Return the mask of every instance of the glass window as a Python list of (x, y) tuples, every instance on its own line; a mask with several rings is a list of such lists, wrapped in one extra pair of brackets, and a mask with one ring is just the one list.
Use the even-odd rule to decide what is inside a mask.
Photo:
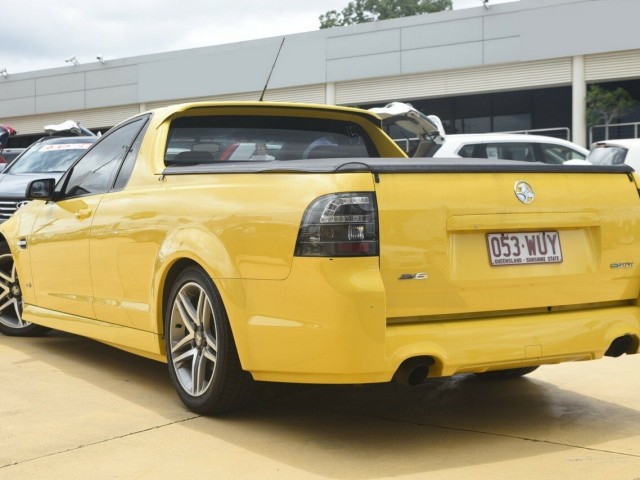
[(532, 129), (531, 115), (526, 113), (523, 114), (499, 115), (493, 116), (493, 131), (499, 132), (504, 131), (522, 131)]
[(592, 163), (596, 165), (617, 165), (624, 164), (628, 150), (625, 148), (617, 146), (597, 146), (591, 150), (591, 151), (587, 158)]
[(24, 152), (24, 154), (5, 171), (13, 174), (63, 172), (66, 171), (69, 167), (94, 141), (91, 137), (83, 140), (70, 139), (64, 142), (46, 142), (36, 143)]
[(419, 139), (412, 133), (396, 124), (385, 124), (383, 127), (385, 131), (404, 152), (409, 156), (413, 156), (419, 144)]
[(473, 158), (474, 156), (474, 152), (477, 145), (475, 144), (467, 144), (469, 145), (465, 145), (458, 151), (458, 155), (459, 155), (464, 158)]
[(259, 161), (325, 158), (337, 158), (378, 157), (374, 144), (364, 129), (354, 122), (298, 117), (254, 116), (194, 116), (177, 118), (171, 125), (165, 155), (165, 164), (169, 166), (204, 164), (220, 161)]
[(118, 172), (114, 186), (113, 187), (115, 191), (125, 187), (133, 171), (139, 150), (146, 131), (148, 117), (144, 119), (144, 125), (139, 132)]
[(486, 157), (492, 159), (516, 160), (534, 162), (535, 158), (533, 150), (533, 145), (529, 143), (493, 143), (486, 145)]
[(124, 158), (130, 151), (134, 141), (147, 117), (141, 117), (109, 133), (103, 138), (83, 157), (70, 169), (64, 189), (66, 197), (103, 193), (109, 190), (113, 184), (116, 175)]
[(569, 160), (577, 159), (581, 160), (585, 160), (586, 156), (568, 147), (560, 145), (550, 144), (539, 144), (542, 150), (544, 163), (555, 164), (561, 164)]
[(458, 119), (455, 122), (455, 133), (484, 133), (491, 132), (491, 116), (484, 116), (482, 117), (474, 117)]

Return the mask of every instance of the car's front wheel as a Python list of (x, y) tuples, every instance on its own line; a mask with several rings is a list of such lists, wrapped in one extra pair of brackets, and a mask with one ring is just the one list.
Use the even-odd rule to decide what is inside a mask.
[(169, 294), (165, 312), (165, 337), (169, 374), (180, 398), (189, 409), (198, 413), (209, 414), (218, 414), (228, 412), (243, 406), (249, 397), (253, 381), (250, 374), (242, 370), (227, 316), (221, 300), (213, 283), (207, 274), (199, 268), (193, 266), (187, 268), (178, 276)]
[(0, 333), (11, 336), (36, 336), (41, 335), (50, 329), (25, 321), (22, 317), (23, 303), (21, 286), (18, 280), (14, 259), (6, 242), (2, 241), (0, 243)]

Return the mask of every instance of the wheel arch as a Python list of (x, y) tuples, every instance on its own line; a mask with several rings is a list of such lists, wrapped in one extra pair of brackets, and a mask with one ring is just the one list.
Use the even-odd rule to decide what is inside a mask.
[[(156, 303), (156, 308), (158, 313), (156, 317), (157, 322), (156, 327), (159, 334), (158, 338), (161, 352), (166, 356), (164, 337), (165, 317), (165, 313), (171, 290), (178, 277), (189, 267), (194, 267), (203, 271), (211, 281), (220, 303), (220, 307), (224, 310), (228, 319), (231, 330), (232, 337), (240, 356), (240, 361), (242, 365), (242, 351), (245, 351), (237, 344), (242, 342), (242, 332), (238, 331), (238, 327), (237, 322), (234, 322), (229, 314), (228, 302), (232, 301), (231, 296), (232, 294), (227, 287), (224, 280), (214, 277), (204, 264), (194, 258), (187, 256), (183, 256), (174, 260), (164, 271), (157, 290)], [(235, 291), (234, 295), (238, 293), (238, 289), (232, 289)]]
[[(155, 311), (155, 327), (158, 337), (161, 351), (166, 355), (164, 343), (164, 318), (166, 305), (171, 288), (182, 271), (191, 266), (199, 268), (210, 278), (219, 297), (222, 307), (229, 317), (228, 303), (237, 300), (230, 297), (242, 295), (242, 291), (229, 285), (239, 282), (240, 275), (230, 253), (222, 241), (209, 230), (195, 226), (175, 230), (167, 235), (159, 249), (156, 261), (156, 266), (152, 286), (152, 304)], [(233, 336), (237, 339), (235, 323), (230, 319)]]
[(220, 286), (216, 284), (216, 279), (225, 278), (240, 278), (232, 259), (223, 242), (209, 230), (196, 226), (174, 229), (164, 239), (158, 250), (155, 263), (156, 267), (153, 277), (151, 297), (153, 299), (152, 303), (157, 313), (157, 331), (162, 332), (162, 317), (167, 295), (171, 287), (171, 282), (175, 280), (181, 271), (189, 265), (196, 265), (203, 269), (213, 281), (220, 294)]

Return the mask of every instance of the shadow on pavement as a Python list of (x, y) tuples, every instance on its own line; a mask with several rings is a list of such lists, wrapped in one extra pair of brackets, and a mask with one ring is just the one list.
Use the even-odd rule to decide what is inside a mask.
[[(505, 381), (486, 381), (469, 374), (433, 380), (412, 388), (391, 384), (359, 386), (326, 386), (259, 383), (251, 404), (242, 412), (219, 418), (198, 417), (181, 424), (185, 427), (232, 443), (251, 452), (317, 475), (344, 478), (370, 478), (394, 476), (505, 461), (557, 452), (577, 447), (602, 452), (608, 451), (604, 444), (616, 444), (615, 452), (640, 458), (637, 441), (625, 446), (625, 438), (636, 436), (640, 418), (640, 411), (560, 388), (533, 376)], [(46, 355), (49, 365), (132, 402), (141, 402), (168, 417), (189, 417), (172, 388), (164, 364), (144, 359), (86, 339), (56, 332), (39, 339), (17, 339), (0, 336), (0, 344), (23, 349), (34, 362)], [(590, 370), (583, 364), (585, 375)]]

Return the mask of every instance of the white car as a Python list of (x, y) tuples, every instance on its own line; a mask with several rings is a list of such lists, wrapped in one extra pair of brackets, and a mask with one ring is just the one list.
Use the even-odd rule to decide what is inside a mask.
[(596, 165), (612, 165), (625, 164), (629, 165), (640, 173), (640, 138), (633, 138), (631, 139), (609, 140), (596, 142), (592, 144), (592, 148), (587, 160)]
[(449, 157), (480, 158), (515, 160), (533, 162), (540, 162), (548, 164), (562, 164), (568, 161), (586, 160), (589, 150), (571, 142), (553, 137), (527, 134), (490, 133), (484, 134), (465, 134), (447, 135), (442, 145), (429, 156), (444, 158)]
[[(552, 164), (563, 164), (569, 161), (574, 164), (585, 163), (589, 150), (574, 143), (553, 137), (537, 135), (504, 133), (462, 134), (446, 135), (438, 116), (427, 116), (407, 104), (396, 102), (381, 108), (369, 109), (381, 117), (385, 126), (394, 125), (409, 133), (412, 138), (396, 139), (397, 143), (403, 147), (415, 157), (456, 158), (482, 158), (514, 160)], [(416, 148), (409, 148), (413, 137)]]

